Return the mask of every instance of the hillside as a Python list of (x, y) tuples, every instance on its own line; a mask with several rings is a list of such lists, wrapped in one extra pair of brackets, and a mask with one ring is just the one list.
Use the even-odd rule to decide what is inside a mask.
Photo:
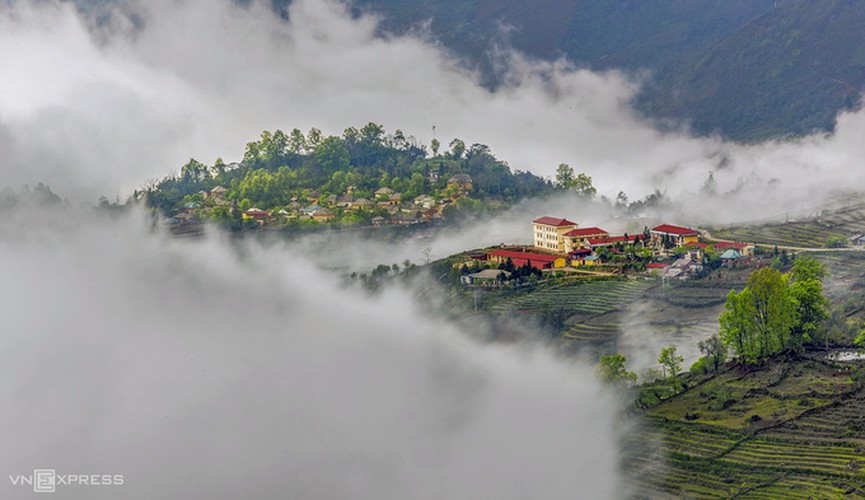
[(832, 130), (837, 111), (857, 107), (865, 80), (865, 43), (860, 28), (865, 22), (865, 5), (860, 2), (788, 0), (720, 1), (653, 0), (648, 2), (543, 0), (529, 4), (513, 1), (457, 0), (429, 3), (388, 0), (365, 0), (355, 3), (357, 10), (371, 10), (383, 16), (382, 31), (405, 33), (429, 19), (431, 32), (449, 49), (482, 70), (488, 85), (495, 86), (501, 79), (493, 45), (512, 46), (532, 56), (548, 59), (564, 56), (575, 63), (597, 69), (620, 69), (630, 72), (651, 71), (651, 79), (636, 105), (650, 118), (667, 118), (688, 123), (697, 134), (719, 133), (734, 140), (749, 141), (807, 133), (815, 129)]
[(498, 211), (524, 198), (551, 193), (552, 183), (528, 172), (512, 171), (508, 165), (496, 159), (484, 144), (473, 144), (468, 147), (459, 139), (451, 140), (448, 150), (441, 152), (437, 143), (432, 144), (433, 155), (428, 155), (425, 147), (398, 130), (388, 135), (380, 124), (370, 123), (359, 129), (349, 126), (341, 136), (325, 136), (315, 127), (306, 135), (296, 128), (287, 134), (280, 130), (262, 132), (260, 140), (247, 143), (242, 162), (226, 164), (220, 158), (211, 166), (192, 159), (176, 173), (151, 183), (134, 196), (144, 198), (150, 207), (167, 217), (164, 222), (174, 229), (198, 227), (205, 219), (236, 230), (245, 229), (329, 226), (382, 225), (407, 225), (451, 219), (466, 214)]
[[(865, 422), (862, 417), (865, 406), (865, 387), (862, 382), (863, 361), (836, 361), (823, 354), (800, 357), (779, 357), (752, 368), (732, 364), (720, 373), (706, 380), (691, 377), (687, 382), (689, 389), (641, 412), (642, 427), (629, 436), (624, 463), (632, 487), (638, 497), (653, 498), (680, 496), (691, 498), (836, 498), (846, 495), (862, 496), (865, 492)], [(663, 392), (663, 388), (649, 385), (643, 390)]]
[(801, 135), (816, 129), (830, 130), (837, 110), (858, 106), (865, 79), (865, 39), (861, 35), (861, 27), (865, 21), (865, 6), (862, 2), (786, 0), (777, 2), (778, 6), (749, 22), (714, 46), (700, 50), (659, 75), (656, 83), (641, 99), (640, 106), (652, 116), (667, 116), (688, 119), (697, 131), (705, 133), (718, 129), (733, 138), (755, 140), (792, 134)]
[[(615, 69), (639, 76), (645, 89), (635, 102), (637, 109), (660, 124), (688, 124), (696, 134), (720, 134), (733, 140), (748, 141), (805, 134), (815, 130), (831, 130), (838, 111), (858, 107), (865, 80), (865, 44), (860, 27), (865, 24), (865, 3), (847, 0), (646, 0), (536, 0), (528, 3), (515, 0), (443, 0), (435, 3), (416, 0), (356, 0), (348, 3), (355, 15), (372, 12), (380, 18), (380, 34), (426, 33), (470, 67), (479, 70), (483, 84), (493, 89), (506, 81), (501, 48), (511, 47), (536, 58), (548, 60), (564, 57), (578, 66), (601, 70)], [(83, 10), (100, 19), (99, 9), (118, 0), (72, 0)], [(292, 0), (270, 0), (275, 10), (287, 18)], [(246, 5), (251, 0), (233, 0)]]

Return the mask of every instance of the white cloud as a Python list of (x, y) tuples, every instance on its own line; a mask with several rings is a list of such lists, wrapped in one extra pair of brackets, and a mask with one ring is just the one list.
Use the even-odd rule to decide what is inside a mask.
[[(0, 437), (4, 444), (0, 467), (4, 474), (28, 474), (33, 468), (56, 468), (58, 472), (125, 474), (124, 487), (62, 487), (62, 492), (72, 498), (210, 498), (222, 496), (312, 498), (610, 498), (619, 495), (616, 402), (599, 387), (588, 367), (567, 364), (541, 351), (474, 343), (463, 329), (425, 314), (405, 290), (391, 290), (375, 298), (339, 289), (333, 276), (318, 271), (302, 256), (284, 247), (249, 245), (242, 259), (221, 240), (183, 242), (148, 233), (140, 217), (89, 222), (55, 212), (37, 221), (31, 213), (22, 219), (7, 218), (0, 228), (0, 254), (15, 265), (4, 269), (0, 301), (17, 306), (4, 314), (4, 333), (0, 341), (1, 396), (7, 409), (0, 417)], [(3, 498), (33, 493), (5, 481), (0, 490)]]
[[(274, 15), (259, 1), (244, 9), (229, 1), (122, 0), (114, 9), (111, 21), (97, 28), (66, 3), (18, 1), (0, 13), (0, 64), (16, 77), (0, 81), (0, 133), (7, 152), (0, 185), (45, 182), (78, 198), (127, 192), (180, 166), (191, 156), (210, 163), (218, 156), (238, 160), (247, 141), (255, 139), (262, 130), (318, 127), (331, 134), (373, 121), (429, 141), (435, 124), (438, 138), (446, 143), (453, 137), (486, 144), (513, 167), (550, 176), (561, 161), (593, 176), (602, 193), (613, 195), (622, 188), (635, 199), (657, 188), (675, 193), (696, 189), (713, 169), (721, 189), (731, 189), (754, 171), (764, 179), (781, 178), (788, 190), (813, 193), (815, 178), (829, 188), (861, 189), (863, 179), (849, 175), (862, 147), (857, 139), (863, 118), (857, 112), (841, 116), (837, 133), (828, 137), (819, 134), (799, 141), (745, 146), (689, 137), (686, 133), (660, 133), (629, 108), (640, 83), (615, 72), (597, 74), (561, 62), (541, 62), (509, 54), (509, 84), (493, 92), (482, 87), (474, 74), (460, 68), (444, 50), (420, 36), (377, 38), (375, 17), (352, 18), (338, 1), (298, 0), (291, 5), (288, 22)], [(726, 168), (718, 169), (722, 157), (729, 160)]]

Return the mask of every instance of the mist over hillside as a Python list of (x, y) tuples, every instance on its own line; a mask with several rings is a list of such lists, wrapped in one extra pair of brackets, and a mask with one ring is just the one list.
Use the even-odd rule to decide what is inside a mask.
[[(382, 16), (381, 32), (401, 33), (420, 29), (482, 71), (486, 85), (495, 86), (507, 82), (509, 76), (501, 54), (512, 48), (533, 57), (549, 60), (562, 58), (597, 71), (614, 69), (641, 76), (646, 89), (637, 96), (637, 108), (657, 122), (683, 123), (700, 135), (719, 133), (726, 138), (751, 142), (776, 137), (807, 134), (815, 130), (833, 130), (835, 115), (841, 110), (858, 108), (865, 79), (865, 43), (859, 33), (865, 19), (865, 7), (860, 2), (791, 0), (721, 1), (716, 0), (578, 1), (547, 0), (532, 2), (453, 0), (432, 3), (383, 0), (364, 0), (354, 3), (356, 12), (370, 10)], [(273, 4), (282, 7), (291, 1), (275, 0)]]
[[(840, 108), (856, 105), (856, 76), (825, 71), (850, 93), (795, 88), (795, 58), (785, 66), (736, 59), (752, 50), (763, 57), (793, 53), (758, 49), (777, 43), (796, 51), (817, 25), (827, 32), (859, 16), (856, 3), (827, 2), (822, 9), (794, 1), (668, 2), (655, 12), (641, 2), (578, 3), (593, 15), (576, 19), (565, 2), (541, 2), (531, 12), (518, 2), (444, 2), (411, 12), (406, 3), (348, 3), (335, 0), (296, 0), (289, 4), (201, 0), (13, 0), (0, 3), (0, 66), (13, 77), (0, 79), (0, 189), (30, 185), (55, 208), (0, 207), (0, 295), (7, 306), (0, 346), (3, 393), (10, 409), (0, 417), (3, 474), (17, 474), (48, 466), (71, 472), (127, 474), (126, 497), (465, 498), (619, 498), (624, 496), (618, 468), (621, 415), (616, 395), (596, 382), (590, 360), (558, 358), (539, 346), (478, 344), (488, 326), (477, 318), (460, 324), (438, 316), (413, 286), (388, 288), (376, 295), (346, 285), (344, 273), (379, 265), (438, 258), (479, 246), (529, 242), (529, 221), (541, 215), (568, 217), (614, 230), (631, 230), (607, 208), (620, 192), (635, 200), (656, 195), (672, 201), (648, 214), (676, 221), (726, 222), (814, 207), (839, 194), (865, 190), (865, 173), (856, 168), (865, 154), (865, 112)], [(468, 225), (403, 241), (360, 240), (337, 231), (290, 239), (234, 241), (217, 231), (199, 240), (171, 239), (131, 203), (127, 214), (107, 217), (90, 208), (102, 196), (121, 203), (136, 190), (197, 158), (206, 163), (241, 161), (246, 144), (266, 130), (319, 129), (327, 137), (367, 123), (405, 132), (419, 148), (457, 138), (488, 147), (510, 168), (552, 178), (562, 162), (591, 177), (603, 200), (584, 204), (571, 193), (517, 204), (495, 218), (469, 219)], [(698, 104), (714, 100), (757, 111), (746, 129), (754, 137), (783, 121), (791, 127), (761, 137), (806, 131), (813, 127), (754, 103), (774, 96), (784, 105), (832, 124), (834, 130), (748, 144), (692, 133), (725, 129), (716, 118), (731, 109)], [(728, 72), (730, 60), (742, 71), (773, 69), (793, 94), (824, 111), (805, 109), (774, 90), (775, 79), (759, 80), (744, 94), (734, 93), (746, 75)], [(640, 367), (654, 364), (655, 344), (630, 342)], [(116, 490), (93, 488), (72, 497), (115, 497)], [(696, 68), (706, 70), (693, 80), (665, 68)], [(636, 310), (630, 340), (642, 340), (643, 324)], [(446, 14), (464, 23), (452, 31), (435, 19)], [(7, 481), (0, 498), (27, 493)], [(826, 47), (850, 56), (848, 66), (856, 70), (859, 52)], [(834, 109), (813, 95), (844, 97)], [(651, 95), (682, 110), (655, 109)], [(822, 19), (812, 26), (793, 14)]]

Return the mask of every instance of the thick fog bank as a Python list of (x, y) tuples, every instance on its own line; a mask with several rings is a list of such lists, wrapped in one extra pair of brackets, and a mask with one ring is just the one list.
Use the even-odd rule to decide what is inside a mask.
[(6, 403), (0, 421), (2, 498), (31, 497), (29, 486), (13, 486), (7, 477), (53, 467), (60, 474), (124, 474), (123, 486), (56, 486), (61, 498), (191, 498), (240, 497), (331, 498), (611, 498), (619, 496), (616, 402), (598, 386), (589, 367), (567, 364), (542, 352), (476, 344), (454, 325), (432, 319), (402, 290), (389, 290), (373, 298), (357, 290), (341, 290), (337, 280), (288, 247), (248, 243), (243, 260), (220, 238), (183, 242), (150, 233), (139, 213), (117, 220), (94, 218), (87, 221), (58, 213), (39, 218), (9, 214), (0, 223), (0, 303), (4, 304), (0, 354), (0, 395)]
[(286, 20), (274, 15), (263, 0), (243, 7), (232, 1), (119, 0), (81, 15), (70, 2), (16, 0), (0, 5), (0, 66), (13, 77), (0, 80), (0, 149), (5, 153), (0, 186), (45, 182), (77, 199), (124, 197), (150, 180), (177, 169), (192, 156), (210, 164), (221, 155), (227, 162), (241, 159), (245, 143), (258, 137), (262, 130), (318, 127), (328, 134), (340, 134), (345, 128), (377, 121), (390, 132), (401, 129), (425, 145), (435, 136), (446, 146), (453, 137), (484, 144), (513, 167), (552, 177), (557, 165), (564, 162), (592, 176), (600, 192), (614, 198), (621, 189), (636, 199), (657, 190), (671, 194), (697, 191), (712, 171), (722, 193), (747, 183), (754, 187), (757, 199), (770, 190), (787, 202), (808, 203), (837, 189), (862, 190), (865, 184), (857, 165), (864, 152), (860, 133), (865, 126), (865, 111), (840, 114), (835, 133), (747, 146), (690, 136), (684, 123), (678, 132), (660, 132), (632, 111), (631, 102), (642, 81), (616, 72), (594, 73), (561, 61), (541, 62), (501, 49), (508, 83), (493, 93), (479, 84), (477, 76), (465, 69), (421, 30), (411, 36), (376, 37), (377, 19), (370, 16), (352, 18), (343, 4), (335, 0), (296, 0), (291, 6)]

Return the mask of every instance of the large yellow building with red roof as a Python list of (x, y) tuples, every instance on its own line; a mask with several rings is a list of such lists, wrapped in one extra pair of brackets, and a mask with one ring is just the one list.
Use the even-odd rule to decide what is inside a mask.
[(562, 253), (566, 253), (564, 235), (570, 231), (576, 229), (578, 224), (563, 218), (546, 217), (542, 217), (533, 221), (533, 245), (537, 248), (553, 252)]

